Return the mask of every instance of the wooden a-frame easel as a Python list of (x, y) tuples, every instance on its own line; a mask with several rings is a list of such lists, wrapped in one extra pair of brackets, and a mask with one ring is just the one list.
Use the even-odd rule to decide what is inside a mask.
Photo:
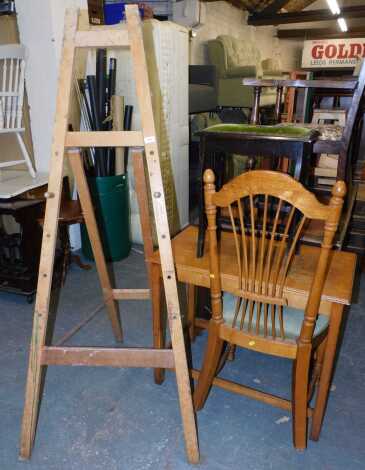
[[(40, 399), (42, 374), (46, 365), (73, 365), (168, 368), (175, 368), (188, 460), (192, 463), (199, 462), (199, 452), (178, 296), (176, 280), (156, 136), (141, 25), (138, 9), (135, 5), (126, 6), (127, 27), (88, 26), (82, 28), (80, 18), (88, 14), (74, 9), (66, 11), (63, 50), (60, 67), (50, 175), (49, 179), (41, 255), (26, 390), (20, 449), (20, 457), (26, 459), (30, 458), (36, 431)], [(66, 150), (76, 182), (85, 221), (88, 231), (99, 276), (104, 300), (116, 340), (122, 341), (122, 333), (117, 300), (126, 299), (145, 299), (150, 297), (150, 289), (116, 289), (112, 288), (105, 260), (79, 147), (137, 147), (133, 154), (134, 170), (144, 177), (143, 159), (145, 154), (147, 166), (160, 255), (172, 344), (172, 349), (56, 347), (46, 344), (46, 337), (61, 194), (65, 150)], [(142, 131), (67, 132), (70, 96), (72, 87), (73, 67), (76, 48), (95, 48), (99, 47), (130, 47), (142, 124)], [(137, 191), (140, 207), (142, 231), (144, 235), (145, 249), (153, 249), (147, 205), (146, 194), (142, 194), (141, 178), (137, 178)], [(147, 265), (150, 282), (152, 277)]]

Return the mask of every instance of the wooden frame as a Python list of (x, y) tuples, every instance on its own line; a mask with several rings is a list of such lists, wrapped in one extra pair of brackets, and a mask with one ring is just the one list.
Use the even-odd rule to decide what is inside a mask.
[[(139, 13), (135, 5), (126, 6), (127, 28), (88, 26), (87, 11), (66, 10), (64, 41), (60, 70), (50, 176), (49, 180), (37, 293), (35, 308), (21, 437), (20, 456), (24, 459), (30, 458), (35, 434), (41, 390), (41, 378), (46, 365), (91, 365), (121, 367), (153, 367), (157, 369), (167, 367), (175, 369), (188, 460), (192, 463), (199, 462), (199, 452), (179, 303), (174, 265), (167, 217), (149, 83)], [(169, 325), (172, 339), (172, 349), (101, 348), (55, 347), (46, 344), (46, 339), (60, 201), (65, 148), (76, 146), (139, 146), (145, 148), (134, 153), (134, 168), (137, 182), (144, 178), (143, 158), (146, 157), (164, 283)], [(138, 100), (141, 111), (142, 132), (81, 133), (68, 133), (67, 128), (74, 59), (76, 47), (121, 47), (130, 46)], [(117, 299), (145, 299), (150, 297), (150, 289), (114, 289), (111, 285), (84, 170), (80, 150), (69, 148), (67, 152), (77, 185), (81, 205), (100, 279), (104, 300), (116, 340), (121, 342), (123, 337)], [(146, 196), (137, 185), (137, 192), (140, 205), (141, 222), (147, 256), (153, 250), (152, 239)], [(154, 280), (147, 264), (150, 283)], [(78, 23), (83, 26), (83, 31), (78, 31)]]

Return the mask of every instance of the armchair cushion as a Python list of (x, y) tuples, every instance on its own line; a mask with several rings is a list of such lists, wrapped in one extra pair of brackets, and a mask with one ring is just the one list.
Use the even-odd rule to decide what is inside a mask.
[(270, 58), (262, 60), (261, 65), (264, 77), (271, 75), (274, 76), (281, 76), (282, 74), (282, 68), (279, 60)]
[[(285, 338), (286, 339), (295, 341), (299, 336), (304, 317), (304, 311), (284, 306), (283, 309), (283, 319)], [(232, 325), (233, 323), (236, 307), (237, 297), (230, 293), (224, 291), (223, 298), (223, 315), (225, 323)], [(319, 314), (317, 318), (316, 324), (313, 336), (317, 336), (323, 332), (327, 328), (329, 321), (329, 316)], [(259, 334), (264, 336), (264, 314), (262, 310), (259, 323)], [(251, 331), (255, 333), (257, 310), (257, 303), (255, 303), (254, 307), (252, 323), (253, 327)], [(268, 332), (271, 336), (272, 327), (270, 311), (269, 311), (267, 325)], [(247, 331), (249, 322), (249, 315), (247, 311), (242, 328)], [(275, 326), (276, 336), (280, 339), (279, 321), (275, 321)], [(241, 311), (234, 325), (235, 328), (240, 329), (241, 316)]]
[(256, 134), (266, 136), (284, 137), (305, 139), (310, 137), (313, 132), (313, 129), (309, 128), (292, 125), (268, 125), (264, 126), (260, 125), (240, 124), (217, 124), (204, 129), (204, 132), (227, 132)]

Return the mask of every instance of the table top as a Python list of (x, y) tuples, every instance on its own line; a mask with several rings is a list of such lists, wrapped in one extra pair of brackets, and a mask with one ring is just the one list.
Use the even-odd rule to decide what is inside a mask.
[(306, 88), (340, 89), (344, 89), (353, 90), (357, 87), (358, 80), (352, 77), (346, 80), (342, 79), (338, 80), (324, 79), (307, 80), (277, 79), (266, 79), (246, 78), (242, 80), (242, 84), (245, 86), (272, 87), (283, 87)]
[[(209, 272), (209, 242), (206, 238), (204, 257), (196, 258), (196, 252), (198, 228), (194, 226), (189, 226), (172, 239), (172, 246), (177, 274), (179, 281), (209, 288), (210, 283)], [(334, 250), (331, 255), (331, 259), (322, 297), (320, 312), (326, 314), (330, 313), (331, 303), (350, 304), (356, 267), (356, 255), (353, 253)], [(312, 281), (320, 250), (320, 248), (301, 244), (299, 254), (295, 256), (290, 267), (284, 290), (284, 294), (288, 301), (288, 305), (298, 308), (304, 309)], [(220, 246), (221, 256), (222, 290), (229, 290), (237, 284), (237, 266), (233, 233), (227, 232), (222, 232)], [(149, 261), (160, 264), (158, 250)]]
[(28, 171), (16, 170), (5, 170), (0, 172), (0, 199), (9, 199), (13, 197), (17, 196), (25, 192), (44, 185), (48, 183), (48, 179), (49, 175), (46, 173), (37, 173), (35, 178), (32, 178)]

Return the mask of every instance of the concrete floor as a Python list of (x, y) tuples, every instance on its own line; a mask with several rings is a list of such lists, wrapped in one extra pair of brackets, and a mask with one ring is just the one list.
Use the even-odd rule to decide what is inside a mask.
[[(33, 455), (30, 462), (19, 462), (18, 448), (28, 350), (31, 330), (33, 308), (22, 297), (0, 292), (0, 470), (102, 469), (113, 470), (176, 470), (192, 468), (186, 463), (174, 374), (169, 372), (163, 386), (154, 385), (151, 370), (139, 369), (120, 370), (109, 368), (49, 367)], [(365, 408), (364, 403), (365, 351), (364, 278), (358, 301), (350, 310), (321, 437), (318, 443), (309, 441), (307, 451), (298, 454), (291, 445), (291, 417), (281, 410), (214, 388), (205, 407), (198, 415), (201, 463), (197, 468), (204, 470), (243, 469), (309, 469), (348, 470), (365, 468)], [(55, 341), (100, 304), (101, 300), (95, 269), (88, 272), (72, 267), (61, 295), (54, 333)], [(221, 375), (286, 396), (290, 393), (290, 361), (240, 351), (235, 361), (227, 365)], [(151, 315), (148, 301), (130, 302), (121, 303), (126, 345), (140, 346), (151, 344)], [(101, 312), (67, 344), (113, 346), (113, 339), (105, 311)], [(119, 287), (146, 286), (143, 256), (134, 251), (127, 260), (114, 265)], [(203, 334), (193, 346), (194, 365), (198, 367), (206, 340)]]

